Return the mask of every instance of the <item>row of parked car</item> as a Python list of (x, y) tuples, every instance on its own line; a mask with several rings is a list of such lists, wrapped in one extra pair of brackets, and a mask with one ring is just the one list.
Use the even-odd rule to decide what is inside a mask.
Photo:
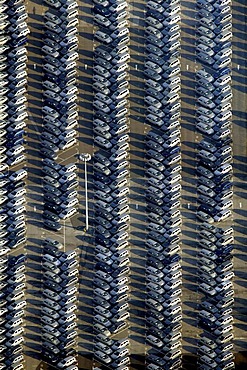
[(234, 301), (234, 293), (232, 280), (234, 277), (232, 258), (231, 252), (233, 248), (233, 231), (232, 227), (224, 228), (220, 228), (208, 223), (202, 223), (200, 226), (199, 240), (198, 268), (199, 288), (204, 296), (199, 307), (198, 320), (199, 327), (203, 329), (198, 345), (198, 352), (200, 368), (217, 368), (230, 369), (234, 368), (233, 341), (233, 316), (232, 316)]
[[(97, 29), (94, 34), (95, 41), (99, 42), (94, 50), (93, 87), (95, 92), (93, 104), (94, 112), (93, 128), (94, 132), (94, 143), (100, 149), (94, 156), (94, 161), (95, 211), (96, 266), (94, 280), (94, 329), (97, 334), (94, 349), (94, 359), (112, 368), (128, 370), (129, 361), (129, 340), (124, 336), (128, 327), (129, 309), (128, 299), (129, 285), (128, 277), (130, 260), (129, 259), (129, 208), (128, 203), (129, 185), (128, 181), (129, 173), (129, 143), (128, 97), (129, 93), (128, 73), (129, 49), (127, 45), (129, 41), (129, 33), (127, 17), (127, 1), (122, 1), (111, 3), (94, 0), (94, 22)], [(121, 332), (123, 340), (118, 342), (111, 337)]]
[(231, 252), (234, 246), (233, 227), (223, 228), (215, 227), (213, 223), (229, 219), (233, 205), (232, 174), (231, 121), (232, 116), (231, 63), (232, 47), (231, 49), (232, 25), (231, 2), (227, 0), (208, 2), (198, 1), (198, 23), (197, 57), (205, 68), (197, 72), (197, 81), (196, 90), (199, 95), (197, 99), (198, 104), (196, 112), (197, 128), (205, 137), (199, 144), (197, 172), (198, 176), (198, 199), (199, 203), (197, 218), (204, 223), (200, 224), (199, 241), (198, 265), (199, 273), (199, 288), (204, 297), (199, 308), (199, 326), (204, 330), (198, 343), (198, 364), (200, 369), (230, 369), (235, 368), (233, 350), (233, 321), (232, 310), (234, 302), (234, 293), (232, 280), (234, 276)]
[(44, 225), (50, 229), (57, 231), (61, 229), (60, 220), (68, 219), (77, 213), (78, 196), (76, 188), (78, 183), (76, 173), (77, 167), (75, 163), (71, 163), (65, 166), (61, 165), (56, 162), (58, 152), (72, 147), (77, 143), (77, 129), (78, 124), (77, 120), (78, 116), (77, 103), (76, 103), (78, 91), (76, 76), (77, 59), (79, 58), (78, 47), (77, 27), (78, 23), (78, 4), (74, 1), (62, 1), (58, 10), (56, 1), (52, 3), (50, 8), (44, 14), (45, 33), (44, 44), (42, 48), (44, 55), (44, 62), (43, 67), (45, 74), (42, 82), (43, 90), (44, 104), (42, 108), (43, 118), (43, 131), (41, 135), (41, 152), (44, 157), (43, 164), (43, 171), (45, 175), (44, 182), (44, 210), (43, 215), (44, 221)]
[[(112, 361), (117, 361), (113, 368), (119, 368), (122, 370), (129, 370), (128, 363), (125, 359), (125, 364), (118, 366), (118, 363), (124, 358), (130, 354), (129, 349), (130, 341), (126, 338), (118, 340), (114, 340), (103, 335), (102, 334), (98, 334), (95, 339), (94, 350), (94, 355), (96, 360), (100, 360), (98, 361), (111, 366)], [(104, 359), (102, 359), (101, 355), (102, 351), (104, 354)]]
[(45, 176), (43, 179), (44, 187), (43, 185), (44, 193), (44, 208), (43, 217), (45, 226), (55, 231), (57, 231), (61, 229), (60, 221), (68, 219), (77, 213), (77, 207), (79, 202), (78, 198), (78, 194), (76, 189), (78, 185), (77, 174), (77, 167), (75, 163), (70, 163), (66, 165), (61, 165), (54, 161), (46, 157), (43, 161), (43, 168), (42, 170)]
[(175, 369), (181, 365), (181, 322), (182, 318), (181, 301), (181, 267), (179, 262), (181, 222), (180, 206), (181, 182), (180, 123), (180, 92), (181, 88), (180, 69), (180, 2), (175, 0), (162, 2), (148, 1), (147, 6), (145, 34), (146, 32), (146, 51), (144, 67), (145, 85), (146, 122), (151, 125), (151, 129), (146, 136), (147, 158), (146, 165), (147, 187), (146, 192), (148, 231), (146, 242), (147, 252), (146, 272), (147, 290), (146, 307), (147, 305), (146, 320), (147, 329), (146, 336), (146, 342), (151, 347), (148, 352), (147, 361), (147, 369), (154, 370), (164, 368)]
[(26, 99), (27, 70), (26, 72), (27, 52), (25, 45), (27, 41), (27, 36), (30, 32), (25, 20), (27, 16), (25, 5), (20, 1), (15, 0), (7, 4), (2, 4), (1, 21), (0, 50), (0, 73), (1, 77), (0, 90), (0, 151), (1, 193), (0, 197), (1, 209), (1, 214), (0, 216), (2, 228), (0, 235), (1, 256), (9, 251), (26, 243), (25, 232), (26, 228), (25, 221), (25, 183), (22, 181), (14, 181), (10, 178), (15, 174), (13, 167), (17, 165), (23, 168), (25, 160), (25, 139), (24, 139), (27, 115), (28, 116), (25, 103)]
[(41, 312), (42, 340), (42, 357), (44, 361), (59, 369), (78, 370), (77, 361), (77, 318), (76, 314), (77, 308), (78, 284), (79, 266), (77, 252), (74, 250), (63, 252), (63, 245), (59, 242), (50, 238), (46, 238), (43, 243), (42, 270), (43, 268), (43, 291), (42, 289), (43, 298)]
[(5, 370), (5, 369), (24, 370), (24, 355), (23, 351), (24, 335), (24, 317), (25, 315), (24, 310), (26, 306), (25, 290), (26, 286), (25, 266), (26, 256), (23, 254), (13, 257), (2, 256), (0, 260), (0, 269), (2, 278), (0, 282), (1, 289), (0, 296), (0, 320), (1, 324), (0, 335), (0, 369)]
[(25, 217), (26, 209), (25, 205), (26, 201), (25, 194), (26, 194), (25, 183), (24, 181), (27, 175), (27, 171), (25, 169), (21, 169), (16, 171), (8, 173), (8, 177), (3, 177), (0, 180), (1, 187), (0, 188), (2, 193), (1, 198), (2, 202), (0, 212), (0, 217), (2, 229), (0, 233), (0, 255), (2, 256), (7, 254), (11, 250), (19, 247), (25, 245), (26, 241), (26, 222)]
[(25, 149), (23, 145), (24, 141), (24, 131), (23, 129), (26, 125), (25, 121), (27, 117), (27, 112), (25, 103), (26, 99), (25, 95), (27, 80), (26, 64), (27, 58), (25, 44), (27, 40), (26, 37), (30, 31), (25, 21), (27, 15), (25, 7), (20, 1), (15, 1), (13, 5), (3, 5), (1, 22), (0, 58), (1, 62), (0, 71), (1, 75), (0, 94), (0, 106), (1, 128), (0, 138), (1, 146), (1, 172), (8, 171), (10, 167), (16, 165), (25, 161)]

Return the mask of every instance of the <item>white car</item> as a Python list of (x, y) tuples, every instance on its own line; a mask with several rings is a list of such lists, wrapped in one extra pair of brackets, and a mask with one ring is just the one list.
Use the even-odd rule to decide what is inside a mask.
[(94, 37), (98, 40), (103, 42), (107, 44), (109, 44), (113, 41), (112, 37), (111, 37), (107, 34), (101, 31), (97, 30), (94, 35)]
[(0, 242), (0, 255), (4, 255), (9, 252), (9, 248), (7, 247), (3, 247), (8, 243), (8, 239), (1, 239)]
[(218, 176), (231, 172), (232, 172), (233, 168), (232, 170), (232, 165), (231, 165), (227, 163), (225, 164), (224, 164), (217, 168), (214, 172), (215, 175)]
[(59, 8), (61, 5), (61, 3), (57, 0), (44, 0), (45, 3), (55, 8)]
[(99, 350), (98, 350), (94, 352), (94, 355), (97, 360), (97, 358), (102, 362), (107, 364), (111, 362), (112, 362), (111, 356), (110, 358), (107, 354), (106, 354), (103, 352)]
[(165, 10), (164, 7), (163, 7), (159, 4), (153, 1), (148, 1), (146, 5), (148, 9), (161, 13), (164, 13)]
[(224, 210), (223, 210), (219, 212), (215, 217), (214, 215), (214, 220), (217, 222), (223, 221), (227, 219), (232, 216), (232, 211), (228, 209)]
[(159, 348), (163, 346), (163, 342), (158, 338), (153, 335), (148, 335), (146, 338), (147, 342), (154, 346)]
[(56, 366), (61, 369), (66, 369), (64, 368), (68, 369), (68, 367), (74, 364), (77, 364), (77, 361), (75, 357), (73, 356), (69, 356), (67, 357), (62, 360), (58, 362)]
[(59, 215), (60, 218), (64, 220), (69, 218), (76, 214), (78, 212), (76, 208), (72, 207), (70, 207), (68, 208), (63, 210)]

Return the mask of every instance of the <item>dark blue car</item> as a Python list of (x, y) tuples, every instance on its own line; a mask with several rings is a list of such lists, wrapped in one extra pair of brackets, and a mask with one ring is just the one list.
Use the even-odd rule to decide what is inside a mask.
[(218, 78), (224, 75), (231, 74), (231, 69), (229, 67), (225, 67), (225, 68), (220, 69), (214, 73), (213, 77), (216, 78)]

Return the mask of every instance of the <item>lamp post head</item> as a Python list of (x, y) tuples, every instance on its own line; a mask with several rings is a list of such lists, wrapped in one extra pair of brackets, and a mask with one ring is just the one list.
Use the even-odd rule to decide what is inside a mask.
[(83, 161), (87, 161), (91, 160), (91, 155), (88, 153), (83, 153), (79, 154), (79, 159)]

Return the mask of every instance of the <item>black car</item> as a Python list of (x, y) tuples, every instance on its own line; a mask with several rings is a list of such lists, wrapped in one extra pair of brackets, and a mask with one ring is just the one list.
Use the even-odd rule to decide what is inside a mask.
[(47, 166), (51, 167), (52, 168), (56, 171), (57, 171), (61, 170), (62, 166), (56, 162), (51, 159), (47, 158), (45, 158), (44, 160), (43, 158), (43, 163)]
[(94, 156), (94, 159), (97, 163), (97, 161), (107, 166), (109, 166), (111, 163), (111, 161), (104, 155), (100, 153), (96, 153)]
[(78, 180), (73, 180), (67, 183), (65, 183), (61, 186), (61, 190), (65, 192), (66, 192), (73, 189), (77, 188), (79, 184)]
[(113, 219), (113, 215), (110, 213), (106, 211), (99, 209), (95, 211), (95, 217), (99, 216), (104, 218), (109, 221), (111, 221)]
[[(147, 235), (147, 237), (152, 239), (158, 242), (164, 244), (162, 243), (166, 243), (166, 239), (159, 233), (155, 231), (150, 231)], [(165, 247), (165, 244), (164, 245)]]
[(53, 57), (49, 55), (46, 55), (44, 58), (45, 61), (57, 67), (58, 68), (63, 64), (58, 59)]
[(233, 185), (232, 182), (228, 181), (224, 182), (221, 184), (215, 187), (214, 190), (217, 193), (221, 193), (223, 191), (231, 189)]
[(58, 258), (62, 256), (63, 254), (64, 253), (59, 250), (59, 249), (55, 247), (50, 245), (46, 245), (45, 247), (44, 245), (43, 252), (45, 254), (50, 254), (54, 256), (54, 257), (58, 257)]
[(18, 145), (22, 145), (26, 144), (26, 141), (23, 136), (21, 136), (17, 139), (8, 140), (5, 144), (6, 148), (8, 148), (8, 149), (13, 147), (14, 146)]
[(156, 337), (162, 340), (163, 339), (164, 339), (166, 335), (164, 331), (164, 330), (159, 329), (155, 326), (150, 326), (149, 330), (150, 334), (154, 335)]
[(163, 263), (158, 259), (153, 257), (149, 257), (148, 255), (147, 260), (147, 266), (151, 266), (156, 268), (161, 269), (164, 267)]
[(208, 205), (212, 207), (215, 207), (217, 203), (214, 201), (215, 200), (211, 198), (201, 194), (198, 197), (198, 202), (202, 204)]
[(229, 254), (218, 256), (217, 260), (215, 260), (215, 263), (218, 265), (220, 265), (224, 262), (229, 261), (233, 258), (233, 255), (228, 253)]
[(198, 166), (196, 170), (198, 174), (206, 177), (209, 179), (213, 178), (214, 176), (213, 172), (209, 170), (209, 169), (202, 166)]
[(105, 308), (106, 309), (110, 308), (111, 306), (111, 304), (103, 298), (99, 296), (97, 296), (95, 295), (93, 299), (93, 302), (95, 306), (99, 305)]
[(112, 272), (112, 268), (107, 264), (102, 262), (97, 262), (95, 266), (95, 271), (100, 270), (105, 272), (110, 273)]
[(150, 17), (156, 18), (155, 19), (160, 21), (161, 22), (165, 20), (165, 16), (160, 13), (150, 9), (148, 9), (146, 15), (147, 17), (151, 16)]
[(40, 150), (42, 154), (46, 157), (50, 159), (57, 159), (58, 156), (57, 155), (55, 152), (49, 149), (45, 148), (42, 147)]
[(213, 189), (215, 186), (215, 182), (211, 179), (210, 179), (207, 177), (203, 176), (199, 176), (198, 179), (198, 183), (206, 186), (211, 189)]
[(54, 144), (46, 140), (40, 140), (40, 143), (42, 147), (47, 149), (56, 153), (56, 152), (60, 151), (59, 150), (58, 146), (57, 146)]
[(56, 84), (60, 86), (60, 80), (57, 76), (50, 74), (47, 72), (44, 75), (44, 81), (47, 80)]
[(10, 249), (14, 249), (25, 243), (26, 243), (26, 237), (19, 237), (19, 238), (11, 240), (8, 244), (8, 246)]
[(59, 112), (61, 115), (65, 114), (69, 111), (72, 110), (76, 110), (77, 108), (77, 104), (74, 102), (69, 102), (71, 103), (67, 103), (66, 105), (60, 107)]
[(159, 252), (155, 250), (150, 248), (148, 251), (146, 256), (147, 256), (148, 259), (149, 257), (159, 259), (160, 257), (160, 252)]
[(28, 38), (24, 36), (25, 37), (21, 37), (17, 39), (13, 39), (10, 44), (11, 44), (12, 47), (16, 48), (23, 45), (28, 42)]
[(60, 36), (56, 33), (50, 30), (46, 29), (45, 32), (45, 37), (47, 37), (52, 40), (57, 41), (55, 42), (60, 43), (62, 40)]
[(163, 263), (164, 265), (168, 265), (173, 263), (175, 262), (179, 262), (181, 260), (181, 256), (179, 254), (175, 254), (175, 255), (169, 258), (167, 258), (163, 259)]
[(146, 45), (146, 48), (147, 52), (150, 52), (158, 56), (163, 56), (164, 53), (163, 52), (160, 48), (155, 46), (155, 45), (149, 43), (149, 44)]
[(211, 216), (213, 216), (217, 214), (217, 210), (215, 210), (215, 208), (205, 204), (201, 204), (198, 208), (198, 211), (202, 211), (210, 215)]
[(46, 210), (43, 212), (43, 216), (45, 219), (57, 222), (59, 222), (60, 218), (55, 214), (50, 211)]
[(19, 354), (17, 353), (22, 353), (23, 351), (23, 347), (20, 345), (16, 346), (15, 346), (13, 351), (13, 347), (10, 348), (5, 352), (4, 353), (6, 359), (9, 358), (10, 358), (14, 355)]
[(230, 145), (233, 141), (231, 137), (226, 137), (226, 138), (219, 140), (214, 144), (218, 147), (216, 148), (218, 148), (228, 145)]
[(109, 240), (111, 239), (108, 239), (104, 236), (100, 234), (97, 234), (96, 239), (95, 237), (96, 242), (103, 245), (104, 246), (109, 246), (113, 243)]
[(19, 228), (15, 231), (12, 231), (8, 236), (9, 239), (11, 240), (15, 240), (20, 237), (25, 235), (26, 231), (26, 230), (25, 226), (24, 228)]
[(51, 280), (47, 279), (46, 278), (43, 282), (43, 283), (45, 287), (50, 289), (56, 292), (61, 292), (63, 289), (60, 285)]
[(71, 356), (75, 356), (77, 355), (77, 351), (73, 348), (68, 348), (70, 349), (65, 349), (63, 350), (63, 354), (61, 354), (61, 358), (63, 359), (64, 357)]
[(21, 138), (25, 135), (25, 131), (22, 129), (20, 129), (15, 131), (9, 132), (7, 133), (7, 137), (8, 141), (10, 139), (15, 139), (15, 140), (19, 138)]
[(57, 231), (61, 230), (61, 225), (57, 222), (52, 221), (47, 219), (46, 219), (42, 222), (44, 222), (44, 225), (50, 229), (55, 230), (53, 231)]
[(146, 208), (146, 209), (148, 212), (152, 212), (161, 216), (164, 215), (165, 212), (162, 209), (162, 208), (156, 205), (149, 203)]
[(45, 98), (45, 104), (52, 108), (54, 108), (54, 109), (58, 110), (62, 107), (61, 106), (56, 100), (49, 98)]
[(224, 75), (232, 74), (231, 73), (231, 69), (228, 67), (224, 67), (226, 68), (222, 68), (215, 72), (213, 76), (214, 78), (218, 78)]
[(20, 188), (26, 187), (24, 186), (26, 185), (24, 181), (20, 180), (16, 182), (13, 182), (9, 183), (7, 187), (8, 187), (8, 189), (10, 192), (15, 189)]
[(158, 198), (154, 195), (150, 194), (145, 194), (146, 200), (149, 204), (149, 202), (158, 206), (164, 205), (163, 204), (163, 200)]
[(109, 9), (108, 7), (103, 6), (99, 5), (95, 5), (93, 9), (93, 13), (96, 14), (100, 14), (104, 16), (105, 17), (109, 17), (113, 14), (112, 13)]
[(51, 124), (46, 124), (44, 130), (45, 131), (52, 134), (56, 136), (58, 136), (63, 132), (57, 127), (60, 127), (61, 123), (58, 121), (55, 122)]
[(56, 213), (60, 213), (62, 211), (61, 207), (57, 204), (47, 203), (45, 203), (44, 207), (50, 211)]
[(47, 45), (51, 47), (56, 50), (62, 49), (61, 48), (61, 46), (55, 41), (47, 37), (43, 40), (43, 41), (45, 45)]
[(198, 326), (203, 329), (204, 329), (209, 332), (211, 333), (212, 332), (217, 328), (217, 325), (213, 322), (209, 320), (205, 319), (200, 319), (198, 322)]
[(150, 316), (160, 321), (163, 321), (164, 319), (164, 314), (163, 316), (161, 312), (160, 314), (160, 312), (149, 309), (147, 313), (147, 316)]
[(227, 181), (230, 181), (232, 178), (232, 173), (229, 173), (225, 174), (221, 176), (216, 176), (214, 177), (214, 181), (216, 185), (223, 183)]
[(48, 192), (44, 194), (44, 201), (47, 202), (52, 203), (57, 205), (62, 203), (61, 202), (60, 198), (52, 193), (49, 192), (48, 194)]
[(222, 248), (217, 248), (215, 252), (218, 256), (222, 256), (227, 255), (233, 251), (234, 247), (234, 245), (228, 245)]
[(44, 191), (45, 193), (49, 193), (58, 197), (59, 197), (63, 194), (62, 193), (59, 189), (58, 191), (58, 188), (48, 184), (45, 184), (44, 187)]
[(161, 162), (162, 162), (164, 158), (162, 154), (163, 153), (160, 153), (152, 149), (150, 149), (146, 152), (146, 156), (149, 158), (152, 158), (157, 160)]
[(95, 118), (98, 118), (107, 123), (110, 123), (112, 120), (111, 116), (108, 114), (98, 111), (95, 114)]
[(181, 151), (181, 150), (180, 146), (175, 146), (171, 148), (163, 151), (162, 153), (165, 158), (169, 156), (170, 155), (178, 153), (182, 152)]
[(160, 356), (153, 354), (149, 354), (147, 357), (147, 362), (149, 363), (153, 363), (163, 368), (164, 368), (165, 364), (166, 366), (166, 361), (162, 358), (162, 356), (163, 358), (162, 353), (160, 353)]
[(200, 305), (200, 309), (204, 310), (204, 309), (209, 312), (215, 314), (219, 311), (216, 307), (214, 303), (213, 303), (208, 300), (204, 300), (206, 301), (202, 301)]
[(205, 159), (200, 159), (197, 165), (198, 166), (206, 167), (207, 168), (212, 171), (214, 171), (217, 167), (215, 163), (211, 161), (203, 160)]
[(67, 287), (70, 285), (74, 285), (78, 283), (79, 280), (77, 276), (73, 276), (69, 278), (68, 278), (60, 283), (60, 284), (62, 288)]
[(215, 145), (215, 144), (212, 143), (208, 141), (204, 140), (203, 140), (199, 143), (199, 147), (200, 149), (204, 149), (206, 150), (214, 153), (217, 149)]
[(106, 185), (110, 184), (111, 182), (111, 181), (110, 177), (98, 172), (95, 172), (94, 175), (95, 180), (99, 180), (100, 181)]
[(58, 356), (47, 350), (46, 350), (41, 353), (43, 354), (41, 354), (44, 361), (51, 364), (55, 364), (59, 362), (60, 358)]
[(21, 263), (24, 263), (25, 262), (27, 258), (25, 254), (20, 254), (20, 255), (11, 257), (9, 258), (8, 263), (10, 267), (13, 266), (17, 265)]

